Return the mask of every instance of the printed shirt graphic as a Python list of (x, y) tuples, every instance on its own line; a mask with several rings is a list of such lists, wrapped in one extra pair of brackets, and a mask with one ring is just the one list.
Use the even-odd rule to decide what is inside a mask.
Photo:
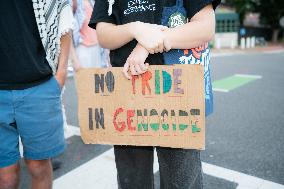
[(129, 7), (125, 10), (124, 11), (124, 15), (129, 15), (133, 13), (139, 12), (143, 12), (154, 11), (156, 10), (156, 4), (154, 3), (152, 3), (147, 0), (133, 0), (129, 1), (127, 6)]
[(200, 64), (204, 66), (204, 72), (205, 92), (205, 96), (206, 116), (207, 116), (212, 113), (213, 113), (213, 96), (211, 79), (210, 68), (210, 50), (208, 46), (208, 43), (205, 44), (199, 47), (188, 50), (180, 50), (181, 52), (183, 51), (183, 55), (179, 57), (179, 63), (182, 64)]
[(168, 27), (171, 28), (173, 28), (186, 24), (186, 17), (182, 14), (178, 12), (177, 12), (173, 14), (172, 14), (169, 19), (168, 23)]

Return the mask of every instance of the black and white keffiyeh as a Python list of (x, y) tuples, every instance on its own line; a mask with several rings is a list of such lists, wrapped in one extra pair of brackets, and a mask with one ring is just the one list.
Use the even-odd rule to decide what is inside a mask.
[(71, 7), (67, 0), (32, 0), (36, 20), (42, 43), (46, 53), (46, 58), (49, 64), (52, 69), (54, 74), (56, 73), (60, 51), (60, 38), (71, 30), (73, 25), (73, 16)]

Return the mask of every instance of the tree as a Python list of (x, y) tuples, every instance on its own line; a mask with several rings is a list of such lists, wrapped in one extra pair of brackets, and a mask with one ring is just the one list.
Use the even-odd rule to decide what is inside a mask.
[(250, 12), (254, 12), (255, 10), (256, 4), (256, 0), (226, 0), (226, 4), (230, 5), (231, 6), (235, 7), (237, 13), (239, 13), (240, 20), (240, 24), (243, 25), (243, 22), (245, 18), (245, 15)]
[(284, 1), (282, 0), (226, 0), (226, 3), (231, 6), (235, 7), (237, 13), (239, 13), (240, 17), (240, 21), (241, 25), (243, 25), (243, 21), (247, 13), (252, 12), (259, 13), (260, 15), (260, 20), (263, 25), (271, 27), (273, 31), (272, 41), (275, 42), (277, 41), (280, 30), (280, 28), (279, 21), (282, 16), (284, 16)]
[(279, 22), (282, 16), (284, 16), (284, 1), (282, 0), (258, 0), (256, 4), (255, 11), (260, 13), (260, 19), (262, 24), (269, 26), (273, 29), (273, 34), (272, 41), (275, 42), (278, 40), (278, 36), (280, 32), (281, 26), (280, 28)]

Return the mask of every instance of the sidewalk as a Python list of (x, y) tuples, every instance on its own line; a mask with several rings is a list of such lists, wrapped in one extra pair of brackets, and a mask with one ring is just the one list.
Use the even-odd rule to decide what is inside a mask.
[(257, 46), (253, 48), (240, 49), (239, 47), (234, 49), (227, 48), (221, 49), (212, 49), (212, 55), (214, 56), (216, 56), (225, 55), (223, 56), (235, 54), (254, 53), (270, 53), (283, 52), (284, 54), (284, 44), (278, 43), (276, 44), (268, 43), (268, 45), (264, 46)]

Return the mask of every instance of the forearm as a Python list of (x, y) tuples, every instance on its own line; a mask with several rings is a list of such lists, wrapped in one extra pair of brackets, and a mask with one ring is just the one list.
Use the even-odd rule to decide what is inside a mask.
[(212, 6), (209, 6), (205, 8), (203, 12), (197, 13), (201, 15), (196, 15), (190, 22), (184, 25), (175, 28), (171, 28), (165, 31), (165, 39), (169, 42), (171, 49), (188, 49), (192, 48), (197, 47), (205, 43), (210, 41), (214, 37), (215, 29), (215, 17), (214, 12), (212, 8)]
[(65, 76), (67, 72), (68, 60), (69, 54), (72, 38), (70, 33), (68, 33), (61, 37), (61, 43), (60, 45), (61, 49), (58, 62), (57, 75)]
[(131, 23), (122, 25), (116, 25), (108, 23), (105, 23), (101, 22), (103, 23), (98, 23), (97, 26), (96, 30), (98, 39), (101, 46), (104, 48), (112, 50), (119, 48), (123, 46), (134, 39), (134, 37), (131, 30)]

